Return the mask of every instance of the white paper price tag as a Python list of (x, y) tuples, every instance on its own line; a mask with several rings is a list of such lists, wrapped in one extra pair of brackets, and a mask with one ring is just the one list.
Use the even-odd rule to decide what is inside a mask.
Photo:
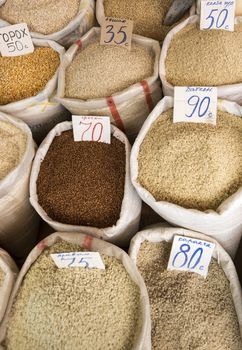
[(110, 118), (101, 116), (79, 116), (73, 115), (72, 118), (73, 127), (74, 141), (89, 141), (106, 143), (110, 144), (111, 140), (111, 133)]
[(97, 252), (71, 252), (67, 253), (63, 253), (51, 254), (51, 257), (55, 263), (58, 268), (67, 268), (76, 267), (94, 269), (105, 269), (105, 266), (103, 262), (99, 253)]
[(103, 45), (114, 45), (121, 46), (125, 47), (130, 50), (131, 46), (133, 27), (133, 21), (131, 20), (112, 18), (114, 17), (106, 17), (101, 26), (101, 33), (100, 44)]
[(27, 24), (23, 23), (18, 24), (0, 28), (0, 49), (2, 56), (19, 56), (27, 54), (34, 52), (34, 46), (28, 29)]
[(206, 123), (216, 125), (217, 113), (217, 88), (213, 87), (175, 87), (174, 98), (173, 121), (174, 123), (181, 122)]
[(180, 236), (176, 235), (174, 238), (171, 252), (168, 264), (168, 270), (176, 270), (192, 272), (199, 274), (206, 278), (207, 276), (209, 266), (215, 246), (215, 244), (210, 242), (188, 237)]
[(223, 0), (216, 1), (212, 1), (202, 0), (201, 2), (201, 6), (200, 29), (203, 30), (207, 30), (212, 29), (234, 31), (235, 11), (235, 0), (231, 1)]

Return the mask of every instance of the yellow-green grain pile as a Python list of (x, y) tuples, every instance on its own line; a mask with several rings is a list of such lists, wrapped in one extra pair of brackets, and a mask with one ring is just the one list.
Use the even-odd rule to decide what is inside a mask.
[(77, 98), (85, 100), (105, 97), (121, 91), (153, 75), (154, 71), (154, 55), (146, 48), (133, 43), (131, 52), (122, 47), (101, 45), (97, 42), (93, 42), (83, 49), (79, 50), (68, 68), (67, 67), (65, 78), (65, 97)]
[(231, 293), (230, 284), (223, 270), (219, 265), (216, 260), (213, 259), (209, 267), (208, 275), (206, 279), (194, 273), (174, 271), (167, 271), (167, 267), (171, 248), (171, 244), (167, 242), (153, 243), (145, 241), (141, 246), (137, 260), (137, 265), (145, 281), (149, 295), (151, 307), (152, 329), (152, 350), (179, 350), (183, 349), (196, 350), (242, 350), (242, 343), (239, 328), (238, 320)]
[(235, 31), (233, 32), (222, 30), (200, 30), (198, 23), (188, 25), (174, 36), (169, 47), (165, 63), (166, 76), (166, 80), (174, 86), (215, 86), (239, 83), (242, 83), (242, 71), (241, 67), (242, 53), (242, 23), (235, 25)]
[(92, 349), (99, 350), (127, 350), (132, 349), (136, 333), (139, 329), (140, 305), (140, 295), (139, 288), (131, 279), (121, 262), (115, 258), (101, 254), (106, 270), (75, 268), (58, 269), (49, 254), (60, 252), (76, 252), (82, 250), (79, 246), (62, 241), (49, 248), (45, 249), (29, 270), (24, 279), (12, 308), (6, 334), (5, 349), (10, 350), (28, 350), (39, 349), (43, 350), (58, 349), (72, 350), (77, 349), (88, 350)]
[(164, 201), (176, 204), (186, 208), (192, 208), (204, 211), (210, 209), (216, 210), (220, 205), (224, 201), (238, 190), (242, 185), (242, 118), (222, 111), (218, 110), (217, 123), (217, 127), (210, 124), (182, 123), (173, 123), (173, 109), (170, 109), (166, 112), (161, 114), (152, 125), (145, 137), (143, 142), (140, 147), (138, 158), (138, 180), (140, 184), (152, 194), (157, 201)]

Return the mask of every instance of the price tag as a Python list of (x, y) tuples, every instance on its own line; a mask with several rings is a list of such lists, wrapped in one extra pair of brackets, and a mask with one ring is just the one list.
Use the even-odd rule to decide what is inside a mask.
[(103, 45), (114, 45), (121, 46), (125, 47), (130, 50), (131, 49), (131, 45), (133, 28), (133, 22), (132, 20), (120, 19), (110, 17), (106, 17), (102, 24), (101, 29), (101, 35), (100, 44)]
[(0, 29), (0, 49), (2, 56), (10, 57), (13, 56), (19, 56), (28, 54), (34, 52), (34, 46), (28, 29), (27, 24), (23, 23), (14, 25), (4, 27)]
[(231, 1), (224, 0), (214, 1), (201, 0), (201, 6), (200, 29), (202, 30), (217, 29), (232, 31), (234, 31), (235, 11), (235, 0)]
[(97, 252), (71, 252), (67, 253), (63, 253), (51, 254), (51, 257), (55, 263), (58, 268), (65, 268), (78, 267), (92, 269), (105, 269), (105, 266), (103, 262), (99, 253)]
[(206, 123), (216, 125), (217, 113), (217, 88), (213, 87), (175, 87), (174, 98), (173, 121), (174, 123), (181, 122)]
[(189, 237), (179, 236), (178, 235), (174, 237), (171, 253), (168, 264), (168, 270), (175, 270), (193, 272), (198, 274), (206, 278), (214, 249), (216, 244), (209, 242)]
[(73, 127), (74, 141), (89, 141), (106, 143), (111, 144), (111, 133), (110, 118), (105, 116), (106, 117), (96, 116), (81, 116), (73, 115), (72, 118)]

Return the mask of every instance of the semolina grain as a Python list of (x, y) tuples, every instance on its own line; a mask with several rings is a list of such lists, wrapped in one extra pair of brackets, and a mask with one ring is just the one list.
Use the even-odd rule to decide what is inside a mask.
[(216, 210), (220, 205), (224, 201), (236, 192), (242, 185), (242, 118), (218, 110), (217, 125), (216, 127), (210, 124), (180, 123), (173, 123), (173, 110), (170, 109), (157, 118), (147, 133), (141, 146), (138, 157), (138, 164), (139, 168), (138, 179), (139, 183), (154, 196), (156, 201), (164, 201), (176, 204), (188, 208), (198, 209), (204, 211), (210, 209)]

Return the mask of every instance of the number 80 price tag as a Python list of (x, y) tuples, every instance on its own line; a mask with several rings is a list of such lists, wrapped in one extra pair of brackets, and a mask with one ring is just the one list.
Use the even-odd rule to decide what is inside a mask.
[(176, 270), (192, 272), (199, 274), (206, 278), (208, 273), (209, 266), (215, 246), (215, 244), (213, 243), (197, 239), (183, 236), (175, 236), (173, 242), (172, 248), (168, 264), (168, 270)]
[(103, 45), (111, 45), (122, 46), (130, 50), (131, 49), (131, 45), (133, 28), (133, 21), (131, 20), (122, 19), (118, 19), (110, 17), (106, 17), (102, 24), (101, 29), (101, 35), (100, 44)]

